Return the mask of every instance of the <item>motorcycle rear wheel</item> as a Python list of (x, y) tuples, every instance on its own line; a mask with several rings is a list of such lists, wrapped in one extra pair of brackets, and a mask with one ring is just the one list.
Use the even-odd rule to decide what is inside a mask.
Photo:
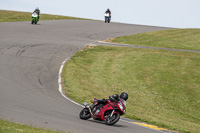
[(91, 118), (91, 116), (90, 112), (88, 108), (83, 108), (85, 109), (82, 109), (79, 115), (80, 118), (84, 120), (86, 120), (90, 118)]
[(105, 124), (108, 125), (112, 125), (118, 122), (120, 118), (120, 114), (116, 113), (115, 114), (114, 113), (112, 117), (108, 116), (105, 120)]

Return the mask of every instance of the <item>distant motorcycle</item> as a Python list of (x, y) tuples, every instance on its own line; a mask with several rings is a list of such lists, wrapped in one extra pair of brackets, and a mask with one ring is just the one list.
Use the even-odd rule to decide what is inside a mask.
[[(85, 108), (82, 109), (79, 115), (81, 119), (86, 120), (92, 117), (94, 120), (105, 121), (105, 124), (110, 125), (112, 125), (118, 122), (120, 118), (121, 115), (125, 114), (126, 110), (126, 101), (125, 101), (122, 99), (120, 99), (117, 103), (113, 101), (109, 100), (108, 101), (105, 105), (100, 107), (95, 107), (92, 111), (89, 104), (85, 102), (83, 103), (85, 107)], [(93, 101), (94, 105), (97, 101), (94, 97)]]
[(32, 15), (32, 19), (31, 24), (37, 24), (38, 20), (38, 15), (35, 11)]
[(105, 23), (110, 23), (111, 18), (109, 13), (106, 13), (104, 14), (105, 18)]

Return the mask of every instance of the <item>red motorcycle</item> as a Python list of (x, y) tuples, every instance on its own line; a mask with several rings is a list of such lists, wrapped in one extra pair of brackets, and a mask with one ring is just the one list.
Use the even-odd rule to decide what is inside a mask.
[[(85, 108), (82, 109), (79, 115), (81, 119), (86, 120), (92, 117), (95, 120), (105, 121), (105, 124), (110, 125), (112, 125), (118, 122), (120, 118), (121, 115), (125, 114), (126, 110), (126, 101), (122, 99), (121, 99), (117, 102), (113, 102), (115, 101), (108, 100), (104, 106), (99, 106), (95, 107), (92, 111), (89, 104), (85, 102), (83, 103), (85, 107)], [(95, 104), (97, 101), (98, 100), (94, 98), (93, 100), (93, 104)]]

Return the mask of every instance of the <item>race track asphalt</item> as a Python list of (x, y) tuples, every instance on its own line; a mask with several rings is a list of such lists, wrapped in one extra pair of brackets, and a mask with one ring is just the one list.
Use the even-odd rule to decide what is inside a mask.
[(79, 119), (79, 112), (83, 108), (63, 98), (58, 90), (58, 75), (61, 64), (65, 58), (70, 57), (77, 51), (84, 47), (86, 45), (97, 41), (119, 36), (139, 33), (165, 29), (167, 28), (147, 26), (115, 23), (106, 24), (101, 21), (79, 20), (54, 20), (50, 21), (39, 21), (38, 25), (33, 25), (29, 22), (16, 22), (0, 23), (0, 118), (7, 119), (11, 121), (33, 126), (54, 129), (52, 130), (69, 131), (77, 133), (154, 133), (161, 132), (136, 125), (121, 121), (119, 121), (115, 126), (108, 126), (102, 123), (91, 120), (84, 121)]

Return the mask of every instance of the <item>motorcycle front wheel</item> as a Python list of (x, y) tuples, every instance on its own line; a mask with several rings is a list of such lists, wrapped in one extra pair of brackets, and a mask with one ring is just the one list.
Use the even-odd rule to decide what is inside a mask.
[(112, 117), (108, 116), (105, 120), (105, 124), (108, 125), (112, 125), (118, 122), (120, 118), (120, 114), (116, 113), (115, 114), (114, 113)]
[(80, 118), (86, 120), (90, 118), (91, 118), (91, 116), (90, 112), (88, 108), (83, 108), (85, 109), (82, 109), (79, 115)]

